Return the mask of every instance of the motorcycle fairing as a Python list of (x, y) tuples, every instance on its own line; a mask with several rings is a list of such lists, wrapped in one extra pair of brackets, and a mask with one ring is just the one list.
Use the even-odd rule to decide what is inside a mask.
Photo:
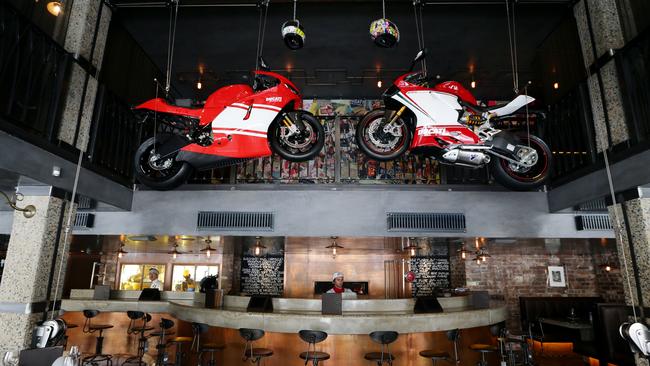
[(458, 101), (456, 96), (448, 93), (434, 91), (427, 89), (415, 89), (405, 93), (399, 92), (394, 94), (390, 97), (405, 106), (416, 116), (416, 128), (410, 148), (427, 147), (435, 147), (440, 148), (448, 144), (475, 144), (480, 142), (480, 138), (465, 126), (457, 122), (462, 108)]
[[(221, 108), (221, 112), (215, 114), (211, 122), (214, 143), (206, 147), (195, 144), (188, 145), (181, 150), (196, 153), (213, 155), (221, 157), (238, 159), (247, 158), (256, 158), (271, 155), (267, 137), (270, 125), (288, 105), (300, 106), (302, 102), (297, 92), (293, 92), (290, 87), (296, 87), (289, 80), (277, 74), (263, 71), (259, 71), (255, 73), (271, 76), (279, 80), (277, 85), (258, 93), (252, 93), (252, 89), (248, 86), (223, 90), (231, 95), (238, 95), (243, 97)], [(220, 110), (219, 106), (206, 105), (205, 110)], [(208, 118), (211, 114), (206, 112), (203, 119)]]

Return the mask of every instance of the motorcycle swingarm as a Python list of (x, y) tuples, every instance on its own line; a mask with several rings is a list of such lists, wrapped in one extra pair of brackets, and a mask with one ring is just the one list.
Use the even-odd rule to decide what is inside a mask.
[(173, 135), (166, 134), (158, 137), (158, 141), (160, 141), (160, 146), (156, 148), (156, 153), (158, 153), (162, 159), (163, 158), (171, 154), (175, 153), (184, 147), (190, 144), (192, 142), (186, 137), (181, 135), (171, 134)]

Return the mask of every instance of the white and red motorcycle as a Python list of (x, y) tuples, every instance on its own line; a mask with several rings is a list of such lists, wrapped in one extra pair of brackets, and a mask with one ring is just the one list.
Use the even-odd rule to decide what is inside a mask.
[(414, 60), (408, 73), (397, 78), (383, 94), (385, 108), (370, 112), (358, 123), (356, 135), (358, 144), (364, 153), (373, 159), (383, 161), (396, 159), (408, 150), (432, 156), (442, 163), (473, 168), (478, 168), (488, 165), (496, 181), (511, 190), (530, 190), (538, 188), (547, 180), (552, 168), (552, 154), (546, 143), (536, 136), (525, 134), (518, 134), (493, 128), (490, 121), (511, 115), (535, 99), (521, 94), (505, 105), (489, 107), (481, 107), (469, 91), (453, 80), (429, 87), (428, 83), (433, 79), (420, 72), (411, 72), (416, 63), (425, 58), (425, 51), (421, 50)]

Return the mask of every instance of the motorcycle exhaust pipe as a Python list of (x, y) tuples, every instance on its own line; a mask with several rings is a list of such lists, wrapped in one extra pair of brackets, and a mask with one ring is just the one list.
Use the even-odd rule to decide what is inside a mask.
[(449, 162), (454, 163), (461, 163), (470, 164), (476, 166), (484, 165), (490, 162), (490, 156), (481, 152), (465, 151), (454, 149), (444, 153), (442, 157)]

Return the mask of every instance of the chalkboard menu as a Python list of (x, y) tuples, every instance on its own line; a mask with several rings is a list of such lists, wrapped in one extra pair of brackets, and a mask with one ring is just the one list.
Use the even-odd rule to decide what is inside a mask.
[(412, 296), (414, 297), (435, 295), (436, 289), (441, 290), (450, 289), (450, 262), (448, 256), (422, 256), (420, 257), (412, 257), (410, 260), (411, 271), (415, 272), (415, 279), (412, 285)]
[(241, 263), (241, 279), (240, 292), (250, 295), (258, 295), (279, 296), (283, 296), (284, 272), (284, 255), (272, 255), (257, 257), (258, 256), (243, 255)]

